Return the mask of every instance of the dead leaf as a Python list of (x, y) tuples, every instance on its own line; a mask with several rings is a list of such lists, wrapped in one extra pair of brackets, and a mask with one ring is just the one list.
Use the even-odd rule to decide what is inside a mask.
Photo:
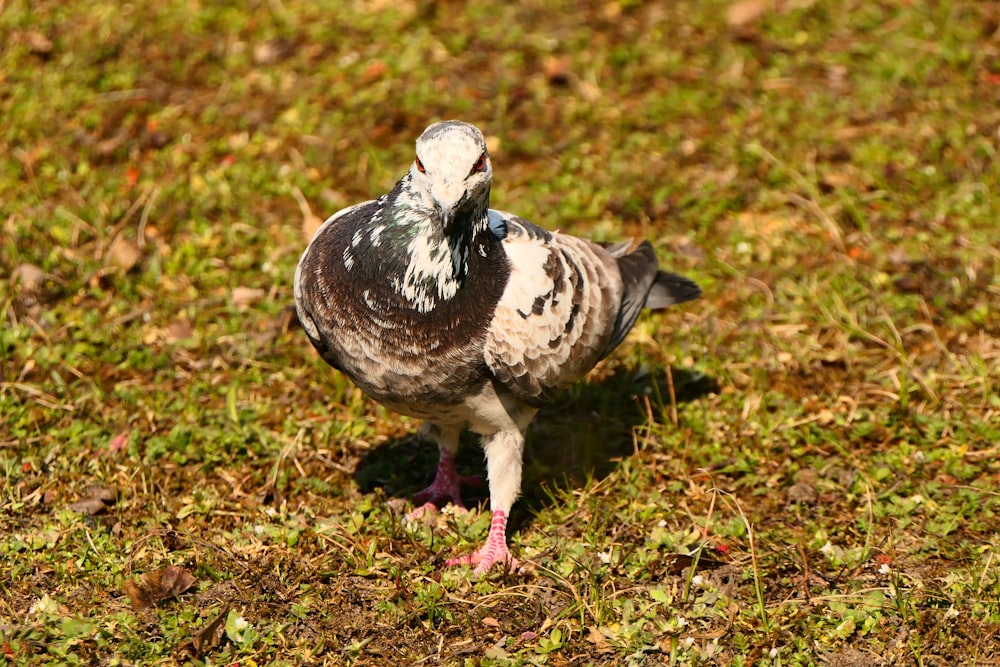
[(137, 245), (133, 242), (122, 236), (117, 236), (108, 250), (107, 259), (109, 264), (118, 268), (126, 273), (133, 269), (142, 258), (142, 254)]
[(367, 83), (373, 82), (383, 77), (389, 70), (388, 64), (381, 60), (374, 60), (365, 67), (362, 74), (363, 81)]
[(278, 38), (256, 44), (253, 49), (253, 58), (255, 63), (259, 65), (264, 65), (276, 63), (289, 57), (295, 52), (295, 44), (289, 40), (282, 38)]
[(393, 517), (403, 517), (407, 512), (409, 505), (408, 500), (404, 498), (392, 498), (387, 500), (386, 505)]
[(733, 32), (744, 32), (751, 28), (754, 23), (767, 13), (767, 11), (775, 8), (775, 0), (739, 0), (729, 7), (726, 17), (727, 25)]
[(243, 310), (264, 298), (266, 292), (261, 288), (240, 287), (232, 288), (231, 295), (231, 303), (237, 308)]
[(300, 189), (296, 188), (292, 192), (298, 204), (303, 217), (302, 224), (302, 228), (304, 237), (307, 242), (312, 239), (315, 233), (323, 223), (322, 219), (314, 214), (309, 204)]
[(815, 485), (806, 481), (800, 481), (789, 487), (786, 491), (786, 497), (790, 503), (797, 503), (809, 505), (815, 503), (818, 497), (818, 493)]
[(190, 322), (186, 320), (179, 320), (170, 324), (165, 330), (165, 340), (169, 343), (174, 343), (192, 338), (194, 334), (194, 330)]
[(161, 601), (178, 596), (190, 588), (196, 583), (196, 579), (185, 568), (178, 566), (168, 566), (127, 581), (122, 585), (125, 593), (130, 599), (134, 608), (138, 610), (150, 607)]
[(101, 500), (97, 498), (85, 498), (69, 505), (69, 508), (77, 512), (88, 515), (96, 515), (106, 510), (108, 506)]
[(598, 653), (603, 654), (614, 652), (614, 648), (608, 644), (606, 635), (596, 626), (588, 626), (588, 631), (587, 640), (596, 646)]
[(675, 575), (679, 574), (692, 565), (696, 564), (697, 570), (705, 570), (720, 567), (724, 563), (703, 555), (699, 556), (696, 560), (694, 556), (683, 554), (670, 554), (663, 561), (664, 566), (669, 574)]
[(90, 485), (83, 490), (83, 498), (69, 505), (69, 509), (88, 515), (95, 515), (103, 512), (116, 502), (118, 493), (116, 489), (97, 485)]
[(97, 485), (88, 485), (84, 490), (84, 496), (98, 499), (108, 505), (112, 505), (117, 501), (118, 493), (115, 488)]
[(488, 627), (499, 628), (500, 624), (498, 620), (492, 617), (486, 617), (481, 620), (482, 624)]
[(31, 30), (26, 33), (25, 38), (28, 49), (35, 55), (46, 57), (50, 55), (53, 49), (53, 43), (48, 37), (37, 31)]
[(154, 327), (149, 327), (144, 334), (143, 340), (146, 345), (163, 344), (174, 344), (182, 341), (191, 339), (194, 335), (194, 330), (190, 322), (186, 320), (178, 320), (171, 323), (166, 328)]
[(95, 151), (99, 156), (106, 157), (110, 156), (122, 146), (129, 137), (129, 131), (125, 128), (123, 128), (114, 135), (98, 141), (95, 145)]
[(12, 284), (18, 286), (19, 290), (22, 295), (33, 295), (41, 292), (47, 274), (38, 266), (32, 264), (24, 263), (15, 268), (12, 274)]
[(888, 262), (895, 267), (904, 267), (910, 264), (912, 260), (906, 249), (900, 246), (898, 246), (891, 250), (887, 256)]
[(870, 189), (859, 170), (850, 165), (846, 165), (842, 167), (835, 167), (830, 169), (821, 176), (820, 181), (821, 187), (830, 191), (851, 188), (859, 192), (863, 192)]
[(218, 646), (224, 634), (225, 625), (230, 609), (227, 605), (218, 616), (203, 628), (188, 642), (181, 646), (179, 650), (182, 654), (186, 654), (192, 658), (196, 659)]
[(569, 84), (570, 80), (570, 72), (569, 68), (571, 62), (569, 56), (548, 56), (542, 61), (542, 66), (545, 77), (549, 84), (555, 86), (564, 86)]

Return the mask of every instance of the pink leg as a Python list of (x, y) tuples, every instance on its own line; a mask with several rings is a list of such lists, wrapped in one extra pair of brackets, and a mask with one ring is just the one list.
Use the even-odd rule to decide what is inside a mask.
[(459, 477), (455, 464), (454, 454), (442, 449), (434, 481), (427, 487), (412, 496), (412, 502), (418, 507), (409, 514), (408, 518), (418, 518), (427, 511), (439, 508), (450, 502), (456, 506), (464, 508), (460, 490), (461, 485), (477, 485), (483, 480), (478, 476)]
[(507, 514), (502, 510), (494, 510), (488, 536), (484, 545), (470, 555), (446, 561), (447, 566), (462, 565), (476, 565), (474, 576), (481, 576), (490, 570), (495, 563), (509, 564), (511, 570), (518, 568), (518, 561), (512, 557), (507, 547), (505, 533), (507, 521)]

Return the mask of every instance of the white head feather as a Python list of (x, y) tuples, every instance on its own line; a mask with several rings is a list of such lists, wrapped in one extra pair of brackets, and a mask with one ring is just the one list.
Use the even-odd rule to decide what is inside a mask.
[(492, 178), (492, 168), (484, 137), (480, 130), (471, 124), (453, 120), (436, 123), (428, 127), (416, 141), (416, 158), (410, 170), (410, 184), (412, 189), (420, 192), (425, 200), (432, 205), (440, 216), (446, 234), (458, 212), (469, 210), (485, 217)]

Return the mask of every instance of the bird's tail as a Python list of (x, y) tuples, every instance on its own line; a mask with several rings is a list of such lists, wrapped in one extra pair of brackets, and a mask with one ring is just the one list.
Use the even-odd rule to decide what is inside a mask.
[(644, 306), (650, 309), (661, 309), (698, 298), (702, 294), (699, 286), (691, 280), (682, 276), (660, 270), (657, 274), (655, 279), (646, 298)]
[(604, 246), (616, 259), (624, 285), (622, 304), (606, 353), (610, 353), (624, 338), (638, 317), (640, 312), (644, 308), (658, 309), (697, 298), (701, 294), (701, 290), (693, 281), (677, 275), (658, 270), (656, 257), (652, 245), (646, 240), (633, 249), (631, 241)]

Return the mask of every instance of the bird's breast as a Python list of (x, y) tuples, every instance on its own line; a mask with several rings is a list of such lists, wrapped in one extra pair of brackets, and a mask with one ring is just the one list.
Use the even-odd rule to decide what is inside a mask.
[[(327, 362), (343, 371), (370, 396), (401, 412), (413, 414), (460, 402), (463, 395), (480, 387), (490, 376), (482, 354), (487, 331), (507, 278), (505, 267), (486, 252), (468, 252), (468, 271), (462, 282), (451, 291), (434, 291), (433, 305), (417, 302), (401, 286), (412, 280), (413, 263), (394, 255), (385, 234), (378, 236), (379, 246), (363, 242), (374, 235), (332, 228), (327, 238), (317, 238), (301, 261), (297, 299), (299, 310), (311, 321), (306, 331)], [(436, 289), (430, 278), (421, 285), (428, 290)], [(344, 255), (350, 255), (351, 262), (343, 262)]]

